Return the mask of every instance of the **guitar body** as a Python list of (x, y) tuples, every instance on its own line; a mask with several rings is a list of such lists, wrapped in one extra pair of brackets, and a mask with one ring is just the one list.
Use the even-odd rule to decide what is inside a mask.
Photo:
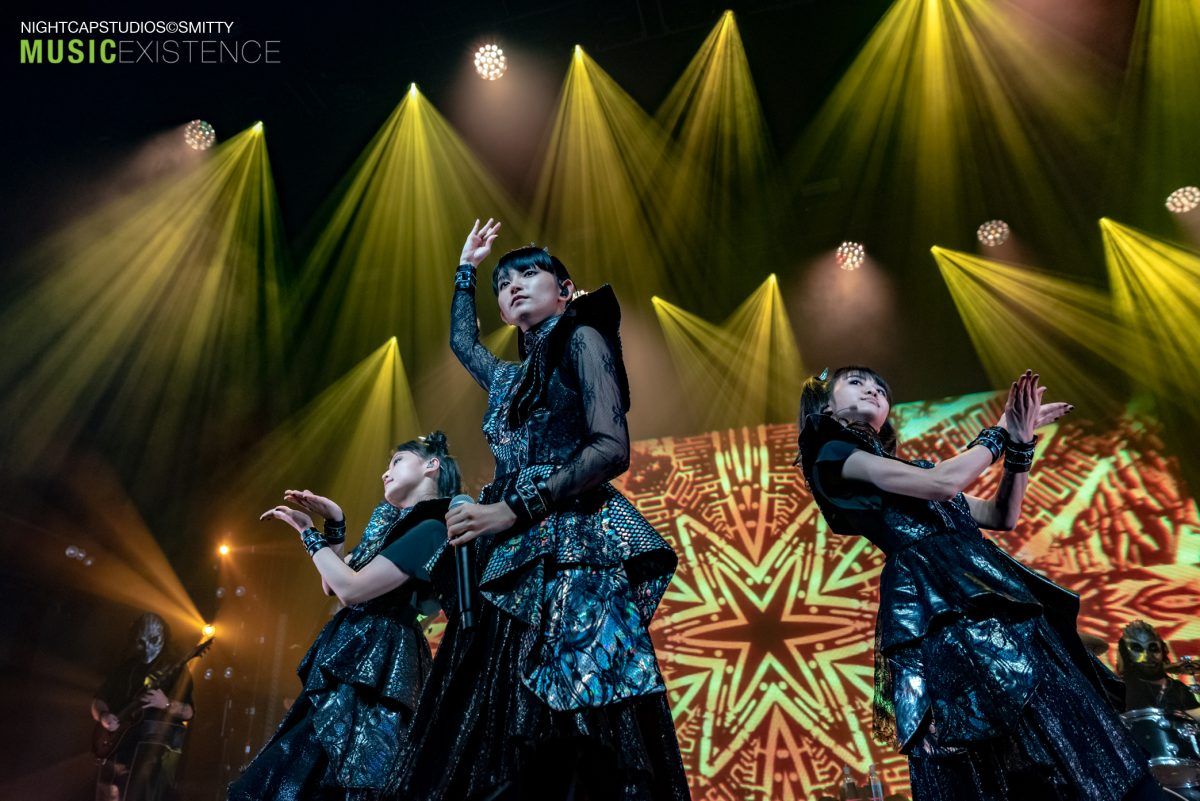
[(107, 761), (117, 750), (125, 736), (139, 725), (143, 719), (145, 711), (141, 704), (141, 696), (144, 692), (161, 688), (192, 660), (206, 652), (212, 642), (211, 638), (196, 647), (177, 663), (162, 672), (157, 671), (146, 678), (143, 690), (123, 708), (115, 714), (120, 722), (116, 731), (110, 731), (98, 722), (95, 724), (92, 737), (92, 751), (98, 760)]
[(98, 760), (108, 760), (117, 749), (124, 738), (131, 730), (136, 728), (143, 718), (143, 711), (139, 706), (130, 714), (117, 716), (121, 725), (114, 731), (110, 731), (98, 722), (95, 724), (92, 739), (92, 751)]

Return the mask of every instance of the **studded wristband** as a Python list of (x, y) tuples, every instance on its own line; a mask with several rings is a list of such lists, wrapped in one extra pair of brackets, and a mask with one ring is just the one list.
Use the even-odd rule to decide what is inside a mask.
[(526, 478), (518, 480), (513, 490), (506, 495), (505, 502), (513, 511), (521, 522), (540, 520), (548, 515), (550, 511), (547, 495), (547, 485), (543, 479), (533, 480)]
[(325, 541), (330, 546), (341, 544), (345, 542), (346, 523), (344, 519), (338, 521), (325, 520), (323, 528)]
[(991, 463), (995, 463), (1005, 451), (1008, 441), (1007, 433), (1003, 428), (995, 426), (982, 429), (978, 435), (968, 444), (967, 449), (980, 445), (986, 448), (992, 455)]
[(473, 291), (476, 287), (476, 270), (475, 266), (468, 263), (465, 263), (459, 266), (455, 274), (455, 286), (456, 290), (462, 290)]
[(328, 545), (324, 535), (315, 528), (309, 527), (304, 530), (301, 534), (301, 540), (307, 552), (311, 556)]
[(1010, 441), (1005, 452), (1005, 469), (1010, 472), (1017, 473), (1028, 472), (1031, 468), (1037, 440), (1036, 435), (1033, 440), (1027, 443), (1016, 443)]

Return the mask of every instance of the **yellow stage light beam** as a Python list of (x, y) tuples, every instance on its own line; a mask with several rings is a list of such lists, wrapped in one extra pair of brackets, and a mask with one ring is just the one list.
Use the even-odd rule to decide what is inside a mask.
[(734, 221), (749, 214), (756, 218), (755, 230), (763, 230), (761, 210), (778, 207), (777, 183), (779, 172), (734, 13), (725, 11), (655, 115), (660, 125), (678, 141), (680, 162), (671, 175), (667, 210), (686, 233), (696, 234), (703, 229), (710, 245), (703, 250), (713, 254), (735, 231)]
[(672, 359), (700, 430), (775, 422), (792, 418), (804, 372), (794, 335), (775, 278), (771, 276), (722, 323), (718, 326), (657, 297), (652, 300)]
[(283, 502), (284, 489), (307, 489), (335, 500), (345, 511), (351, 527), (360, 530), (382, 497), (381, 477), (393, 446), (423, 433), (395, 337), (390, 339), (267, 436), (252, 452), (239, 471), (238, 490), (229, 513), (240, 529), (255, 524), (259, 513)]
[(966, 253), (933, 247), (932, 254), (989, 378), (996, 387), (1005, 388), (1025, 369), (1038, 370), (1053, 399), (1070, 401), (1081, 407), (1110, 411), (1121, 408), (1127, 394), (1123, 388), (1103, 379), (1095, 367), (1128, 371), (1137, 351), (1134, 336), (1116, 319), (1108, 293), (1028, 267), (990, 260)]
[[(22, 535), (22, 541), (33, 544), (22, 550), (21, 559), (29, 558), (29, 574), (48, 587), (68, 584), (74, 589), (129, 607), (134, 612), (151, 611), (161, 615), (169, 622), (179, 642), (196, 641), (205, 622), (159, 543), (120, 481), (108, 465), (85, 453), (75, 452), (52, 495), (33, 501), (34, 519), (4, 515), (5, 529)], [(86, 559), (69, 559), (65, 552), (71, 545), (84, 551)]]
[(932, 241), (968, 241), (978, 221), (1002, 214), (1022, 230), (1039, 232), (1053, 243), (1065, 240), (1072, 226), (1082, 234), (1091, 223), (1080, 210), (1078, 183), (1065, 166), (1078, 164), (1083, 153), (1101, 156), (1095, 139), (1108, 117), (1092, 57), (1029, 17), (1013, 0), (896, 0), (884, 15), (799, 142), (793, 154), (794, 179), (800, 187), (837, 180), (842, 191), (824, 210), (827, 225), (870, 229), (914, 250)]
[(1132, 331), (1141, 335), (1138, 340), (1144, 349), (1139, 355), (1135, 375), (1144, 386), (1159, 392), (1172, 385), (1182, 391), (1181, 406), (1194, 414), (1200, 410), (1197, 393), (1200, 387), (1200, 252), (1173, 245), (1137, 229), (1104, 218), (1100, 222), (1116, 312)]
[(335, 374), (362, 358), (390, 335), (397, 336), (401, 354), (415, 374), (442, 353), (448, 334), (448, 310), (453, 286), (453, 273), (463, 240), (475, 218), (494, 216), (505, 224), (496, 250), (521, 241), (524, 224), (517, 210), (448, 123), (413, 84), (365, 150), (331, 200), (329, 216), (312, 247), (304, 267), (299, 307), (312, 321), (312, 329)]
[(1121, 120), (1121, 156), (1115, 160), (1115, 191), (1119, 200), (1133, 198), (1135, 207), (1130, 210), (1148, 221), (1162, 220), (1166, 195), (1184, 185), (1200, 183), (1200, 154), (1196, 146), (1196, 135), (1200, 128), (1200, 4), (1183, 0), (1141, 0), (1138, 13), (1122, 99)]
[[(663, 243), (670, 237), (659, 237), (665, 190), (655, 178), (661, 169), (667, 175), (676, 162), (666, 136), (640, 107), (577, 45), (560, 97), (555, 121), (536, 190), (532, 223), (550, 249), (563, 260), (580, 286), (590, 289), (601, 283), (612, 283), (624, 300), (648, 297), (661, 285), (664, 270)], [(677, 241), (671, 255), (679, 258)]]
[(172, 459), (204, 445), (206, 426), (218, 427), (241, 416), (278, 363), (282, 343), (277, 274), (283, 250), (277, 205), (263, 137), (247, 130), (202, 155), (187, 172), (173, 174), (104, 207), (47, 239), (26, 257), (41, 279), (13, 300), (0, 320), (0, 338), (7, 346), (0, 369), (0, 428), (6, 436), (5, 457), (26, 466), (45, 455), (62, 454), (85, 424), (115, 440), (128, 476), (156, 479)]

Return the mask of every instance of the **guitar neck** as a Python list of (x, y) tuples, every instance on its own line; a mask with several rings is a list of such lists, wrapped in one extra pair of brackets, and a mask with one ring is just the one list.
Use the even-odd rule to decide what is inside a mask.
[(188, 663), (193, 659), (204, 654), (214, 641), (210, 638), (195, 647), (181, 659), (173, 664), (166, 671), (152, 671), (143, 682), (143, 687), (116, 715), (123, 723), (136, 717), (142, 709), (142, 702), (141, 697), (146, 691), (160, 689), (178, 675), (181, 670), (185, 669)]

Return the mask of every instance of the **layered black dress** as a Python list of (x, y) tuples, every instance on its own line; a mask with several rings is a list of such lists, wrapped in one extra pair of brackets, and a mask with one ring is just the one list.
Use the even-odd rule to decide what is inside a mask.
[(432, 554), (445, 543), (448, 500), (439, 499), (400, 509), (384, 501), (376, 508), (358, 546), (352, 552), (347, 564), (357, 570), (376, 557), (389, 559), (411, 577), (402, 586), (382, 596), (341, 609), (322, 630), (296, 670), (304, 687), (271, 739), (229, 789), (229, 801), (374, 801), (395, 776), (415, 707), (431, 663), (431, 650), (417, 622), (419, 613), (429, 611), (430, 588), (424, 566)]
[[(629, 445), (625, 419), (628, 397), (618, 335), (619, 308), (609, 287), (573, 300), (564, 312), (523, 335), (523, 362), (502, 362), (478, 342), (473, 273), (457, 287), (452, 308), (452, 348), (489, 397), (483, 428), (496, 462), (495, 479), (481, 492), (480, 503), (500, 502), (515, 488), (542, 481), (549, 508), (539, 520), (470, 543), (480, 582), (476, 629), (463, 631), (454, 608), (411, 730), (409, 753), (397, 782), (396, 797), (421, 801), (531, 798), (547, 801), (568, 796), (591, 799), (685, 799), (689, 794), (663, 682), (647, 627), (677, 563), (671, 547), (608, 481), (627, 469)], [(447, 547), (430, 566), (444, 604), (453, 605), (453, 548)]]
[[(1120, 682), (1084, 649), (1075, 629), (1079, 598), (1020, 564), (983, 537), (962, 494), (949, 501), (930, 501), (884, 492), (871, 484), (842, 478), (842, 464), (857, 448), (890, 459), (871, 432), (846, 426), (828, 415), (811, 415), (800, 435), (801, 466), (811, 491), (831, 531), (864, 536), (885, 553), (876, 636), (876, 733), (892, 738), (909, 758), (914, 801), (1032, 801), (1078, 799), (1093, 801), (1162, 797), (1148, 774), (1146, 758), (1124, 728), (1111, 701), (1120, 697)], [(932, 462), (913, 461), (912, 465), (931, 469)]]

